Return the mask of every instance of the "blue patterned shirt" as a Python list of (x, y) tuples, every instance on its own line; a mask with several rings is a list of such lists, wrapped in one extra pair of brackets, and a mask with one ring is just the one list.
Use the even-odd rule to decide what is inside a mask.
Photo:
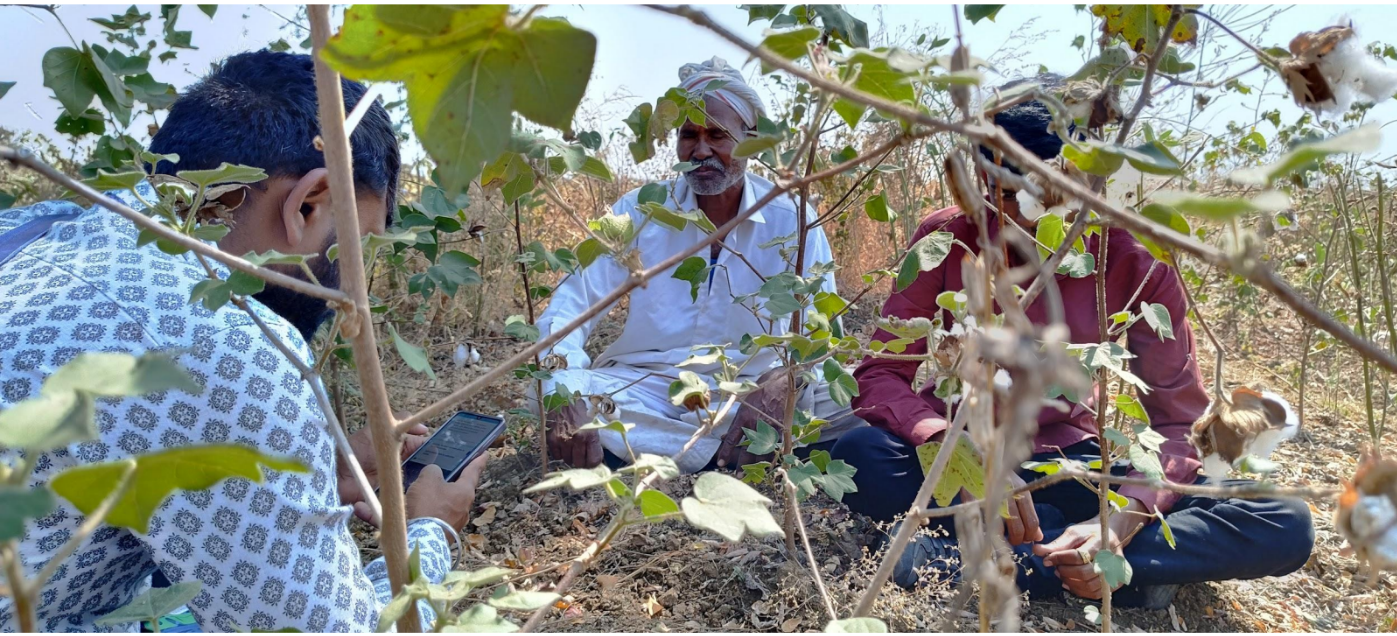
[[(310, 386), (245, 313), (230, 304), (215, 312), (189, 302), (190, 290), (207, 275), (192, 254), (169, 256), (151, 244), (137, 248), (137, 226), (108, 210), (55, 201), (0, 212), (0, 234), (41, 215), (81, 212), (74, 220), (59, 223), (0, 267), (0, 410), (37, 395), (44, 379), (77, 354), (88, 351), (140, 353), (163, 350), (182, 352), (176, 359), (205, 387), (199, 396), (173, 390), (137, 398), (99, 400), (95, 418), (100, 437), (40, 455), (30, 485), (46, 483), (66, 468), (195, 444), (238, 443), (275, 455), (296, 457), (314, 469), (308, 475), (267, 471), (261, 485), (242, 478), (226, 480), (203, 492), (177, 492), (156, 511), (146, 535), (108, 526), (95, 531), (62, 565), (41, 592), (37, 627), (43, 631), (104, 631), (93, 622), (149, 588), (148, 578), (157, 567), (173, 582), (200, 581), (203, 589), (188, 605), (205, 631), (294, 628), (310, 632), (371, 632), (390, 595), (386, 568), (381, 558), (361, 568), (360, 552), (346, 524), (353, 512), (337, 496), (334, 443)], [(28, 523), (19, 551), (27, 578), (35, 575), (81, 524), (84, 516), (61, 498), (54, 513)], [(409, 543), (419, 545), (424, 576), (439, 583), (451, 564), (446, 538), (437, 523), (415, 519), (409, 526)], [(306, 362), (312, 358), (307, 344), (289, 323), (258, 302), (248, 300), (255, 313)], [(0, 631), (18, 631), (12, 600), (0, 597)], [(0, 448), (0, 461), (16, 464), (20, 451)], [(142, 206), (127, 192), (110, 194), (139, 210)], [(135, 631), (132, 624), (111, 626), (113, 631)], [(147, 201), (155, 195), (142, 183)]]

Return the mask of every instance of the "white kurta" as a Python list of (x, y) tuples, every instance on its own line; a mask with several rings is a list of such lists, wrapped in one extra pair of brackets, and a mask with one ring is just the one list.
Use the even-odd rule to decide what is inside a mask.
[[(696, 300), (691, 299), (691, 284), (662, 273), (630, 294), (630, 310), (621, 336), (594, 361), (584, 352), (584, 344), (604, 312), (554, 345), (553, 352), (568, 359), (568, 370), (558, 371), (544, 389), (550, 393), (558, 383), (584, 395), (609, 394), (625, 388), (614, 396), (622, 421), (637, 425), (628, 436), (634, 452), (669, 456), (679, 451), (697, 428), (697, 419), (668, 403), (666, 389), (696, 345), (724, 345), (729, 359), (739, 365), (748, 358), (736, 348), (743, 334), (787, 333), (790, 314), (775, 319), (735, 302), (737, 297), (757, 292), (765, 278), (794, 269), (797, 202), (790, 195), (780, 195), (728, 234), (708, 281), (700, 286)], [(561, 282), (537, 324), (545, 335), (559, 329), (626, 280), (630, 272), (607, 256)], [(705, 231), (690, 224), (682, 232), (652, 221), (639, 232), (634, 243), (643, 266), (651, 266), (702, 240)], [(820, 386), (802, 400), (803, 406), (829, 422), (821, 439), (830, 439), (860, 422), (832, 403)], [(735, 411), (678, 463), (688, 473), (702, 469), (715, 453)], [(808, 231), (804, 268), (834, 260), (826, 234), (819, 228)], [(770, 181), (748, 173), (739, 210), (747, 209), (775, 187)], [(780, 363), (774, 351), (762, 349), (743, 371), (743, 379), (753, 379)], [(614, 213), (629, 215), (639, 228), (646, 216), (637, 209), (638, 189), (625, 194), (613, 207)], [(682, 177), (674, 185), (673, 200), (685, 211), (698, 210), (696, 196)], [(618, 433), (601, 431), (603, 447), (624, 458), (627, 450)], [(683, 367), (708, 378), (719, 369), (716, 364)], [(781, 246), (761, 247), (786, 236), (790, 262), (781, 253)], [(823, 290), (834, 293), (836, 282), (832, 273), (825, 275)], [(625, 386), (649, 373), (657, 374), (629, 387)], [(813, 223), (817, 215), (808, 208), (807, 221)], [(696, 255), (709, 259), (707, 248)]]

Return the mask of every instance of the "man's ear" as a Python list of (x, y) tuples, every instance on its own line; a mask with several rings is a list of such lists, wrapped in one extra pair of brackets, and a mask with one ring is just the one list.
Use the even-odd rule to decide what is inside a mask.
[(280, 211), (288, 244), (295, 246), (301, 244), (309, 234), (318, 234), (322, 223), (333, 223), (330, 205), (330, 191), (327, 177), (328, 171), (324, 168), (316, 168), (301, 177), (294, 185), (283, 202)]

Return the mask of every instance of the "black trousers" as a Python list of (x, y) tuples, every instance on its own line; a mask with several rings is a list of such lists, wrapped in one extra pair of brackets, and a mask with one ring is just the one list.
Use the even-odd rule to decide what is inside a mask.
[[(1143, 527), (1123, 550), (1134, 571), (1132, 584), (1122, 592), (1141, 586), (1180, 584), (1279, 576), (1298, 570), (1308, 560), (1315, 538), (1308, 505), (1297, 499), (1218, 499), (1184, 495), (1165, 516), (1177, 544), (1171, 549), (1158, 522)], [(842, 459), (858, 469), (853, 478), (859, 490), (843, 498), (851, 509), (881, 521), (891, 521), (908, 510), (924, 477), (914, 447), (888, 431), (868, 426), (843, 435), (831, 452), (834, 459)], [(1097, 516), (1098, 496), (1075, 481), (1067, 481), (1032, 492), (1046, 542), (1058, 538), (1067, 527)], [(1014, 549), (1045, 584), (1057, 585), (1056, 576), (1023, 545)], [(1091, 440), (1061, 450), (1069, 458), (1085, 462), (1099, 459), (1099, 445)], [(932, 519), (939, 523), (954, 536), (953, 519)], [(1044, 475), (1031, 471), (1018, 471), (1027, 482)], [(1035, 454), (1036, 461), (1049, 461), (1060, 454)], [(1112, 467), (1113, 474), (1123, 474), (1129, 469), (1123, 463)], [(1247, 484), (1247, 480), (1226, 480), (1223, 485)]]

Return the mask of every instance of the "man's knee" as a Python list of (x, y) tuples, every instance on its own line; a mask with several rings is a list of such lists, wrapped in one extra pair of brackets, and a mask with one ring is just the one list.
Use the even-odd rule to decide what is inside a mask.
[(1275, 561), (1278, 569), (1277, 576), (1285, 575), (1300, 569), (1310, 558), (1315, 540), (1315, 533), (1309, 504), (1299, 498), (1283, 498), (1267, 502), (1275, 508), (1266, 515), (1276, 526), (1275, 536), (1267, 550)]
[(833, 459), (841, 459), (862, 471), (866, 469), (871, 473), (877, 469), (888, 465), (890, 460), (905, 454), (905, 444), (893, 434), (883, 429), (871, 426), (866, 426), (850, 430), (842, 435), (831, 449), (830, 454)]

